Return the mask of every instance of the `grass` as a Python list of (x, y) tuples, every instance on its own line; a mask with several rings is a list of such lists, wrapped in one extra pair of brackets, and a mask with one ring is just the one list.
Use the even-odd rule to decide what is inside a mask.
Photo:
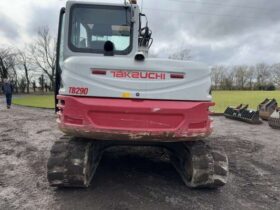
[[(256, 109), (258, 104), (262, 102), (265, 98), (275, 98), (280, 104), (280, 91), (225, 91), (214, 91), (213, 94), (213, 100), (216, 104), (216, 105), (213, 110), (218, 113), (223, 113), (226, 108), (228, 105), (236, 106), (242, 103), (245, 104), (249, 104), (252, 109)], [(54, 97), (51, 95), (46, 95), (42, 96), (30, 96), (15, 98), (13, 101), (14, 104), (28, 106), (43, 108), (54, 108)]]
[(38, 96), (26, 96), (15, 98), (13, 100), (13, 104), (26, 106), (42, 108), (54, 108), (55, 104), (54, 101), (54, 96), (52, 95), (42, 95)]
[(280, 103), (280, 91), (214, 91), (213, 94), (213, 100), (216, 104), (214, 108), (214, 111), (218, 113), (224, 112), (227, 106), (236, 106), (242, 103), (243, 104), (249, 104), (249, 107), (253, 109), (257, 109), (257, 107), (264, 99), (269, 98), (271, 99), (274, 98)]

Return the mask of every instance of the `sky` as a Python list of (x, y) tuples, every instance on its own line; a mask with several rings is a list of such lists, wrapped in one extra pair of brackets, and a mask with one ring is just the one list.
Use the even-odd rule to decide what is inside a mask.
[[(190, 49), (193, 60), (200, 61), (210, 65), (220, 64), (231, 65), (245, 64), (250, 65), (263, 62), (270, 64), (280, 62), (280, 1), (273, 0), (177, 0), (143, 0), (143, 11), (147, 16), (149, 20), (149, 25), (153, 32), (154, 43), (151, 48), (151, 52), (159, 57), (167, 57), (172, 54), (184, 49)], [(57, 33), (58, 16), (60, 8), (65, 5), (66, 0), (0, 0), (0, 47), (13, 46), (22, 47), (34, 38), (39, 27), (44, 26), (48, 26), (54, 35)], [(114, 2), (122, 3), (124, 0), (98, 0), (97, 2)]]

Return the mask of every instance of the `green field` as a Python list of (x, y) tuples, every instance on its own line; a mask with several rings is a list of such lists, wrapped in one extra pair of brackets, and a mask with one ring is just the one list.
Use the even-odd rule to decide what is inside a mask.
[[(257, 105), (261, 102), (266, 98), (274, 98), (278, 101), (280, 102), (280, 91), (269, 91), (271, 92), (265, 91), (213, 91), (213, 100), (216, 104), (217, 105), (213, 108), (215, 112), (220, 113), (224, 112), (225, 108), (230, 105), (236, 106), (242, 103), (245, 104), (249, 104), (251, 108), (256, 109)], [(15, 98), (13, 101), (14, 104), (20, 105), (37, 107), (44, 108), (54, 108), (54, 97), (51, 95), (47, 95), (45, 96), (30, 96)]]
[(26, 106), (42, 108), (54, 108), (54, 96), (52, 95), (44, 95), (40, 96), (24, 96), (16, 98), (13, 99), (13, 104)]
[(225, 111), (226, 107), (230, 105), (232, 106), (236, 106), (242, 103), (243, 104), (249, 104), (249, 107), (253, 109), (257, 109), (257, 107), (264, 99), (269, 98), (271, 99), (274, 98), (280, 103), (280, 91), (214, 91), (213, 94), (213, 100), (216, 104), (214, 108), (214, 111), (220, 113)]

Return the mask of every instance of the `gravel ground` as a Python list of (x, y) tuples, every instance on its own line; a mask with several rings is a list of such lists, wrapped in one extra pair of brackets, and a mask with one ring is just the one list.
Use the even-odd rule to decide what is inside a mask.
[(65, 209), (69, 210), (96, 209), (108, 210), (151, 209), (167, 210), (172, 209), (250, 209), (254, 210), (259, 209), (280, 210), (280, 131), (270, 129), (266, 123), (259, 125), (249, 125), (244, 123), (227, 120), (222, 117), (215, 117), (215, 132), (209, 140), (215, 145), (223, 145), (228, 155), (230, 162), (230, 170), (229, 183), (223, 188), (216, 190), (191, 190), (185, 187), (179, 176), (166, 158), (162, 155), (161, 151), (144, 147), (135, 151), (128, 148), (110, 151), (105, 154), (95, 175), (91, 187), (85, 190), (81, 189), (70, 189), (58, 190), (49, 187), (46, 178), (46, 165), (50, 149), (55, 139), (59, 138), (62, 134), (57, 128), (53, 111), (48, 110), (14, 107), (10, 110), (6, 110), (1, 100), (0, 102), (0, 209), (26, 209), (30, 210), (41, 209)]

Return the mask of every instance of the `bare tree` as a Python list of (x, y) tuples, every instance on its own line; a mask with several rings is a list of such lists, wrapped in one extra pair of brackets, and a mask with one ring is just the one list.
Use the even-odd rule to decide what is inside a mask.
[(32, 84), (33, 92), (35, 93), (37, 88), (36, 81), (33, 81)]
[(20, 80), (19, 84), (19, 88), (21, 92), (21, 93), (25, 93), (25, 88), (26, 90), (27, 85), (25, 77), (22, 77)]
[(4, 78), (8, 78), (10, 73), (10, 71), (12, 71), (16, 63), (16, 58), (15, 60), (16, 55), (12, 50), (11, 48), (7, 48), (5, 49), (0, 49), (0, 79), (3, 81)]
[(43, 27), (45, 28), (40, 28), (38, 31), (38, 35), (37, 39), (34, 44), (31, 45), (32, 61), (33, 65), (42, 70), (43, 73), (46, 74), (51, 82), (52, 86), (52, 90), (54, 87), (55, 67), (56, 59), (56, 43), (55, 38), (51, 35), (49, 30), (48, 27)]
[(221, 89), (226, 90), (232, 90), (234, 85), (234, 72), (232, 68), (226, 68), (226, 70), (221, 80)]
[(233, 69), (235, 75), (236, 87), (239, 89), (244, 90), (246, 84), (248, 80), (248, 66), (244, 65), (240, 65), (238, 66), (234, 66)]
[(247, 69), (248, 84), (249, 89), (252, 90), (254, 85), (255, 73), (255, 66), (250, 66), (248, 70)]
[(30, 93), (30, 88), (31, 74), (30, 74), (32, 70), (32, 63), (29, 55), (27, 53), (29, 52), (26, 50), (18, 50), (17, 58), (18, 60), (18, 64), (23, 68), (24, 72), (26, 87), (27, 93)]
[(279, 89), (280, 85), (280, 63), (276, 63), (278, 64), (274, 64), (271, 68), (272, 68), (273, 79), (274, 83), (278, 86)]
[(43, 73), (39, 78), (39, 82), (41, 91), (44, 92), (45, 79)]
[(189, 49), (186, 49), (182, 50), (169, 56), (169, 59), (180, 60), (191, 60), (192, 58), (191, 54), (191, 50)]
[(217, 90), (221, 86), (221, 82), (224, 77), (225, 74), (227, 70), (225, 66), (220, 65), (216, 65), (211, 68), (211, 76), (213, 87), (213, 88)]
[(255, 68), (256, 68), (256, 73), (257, 85), (260, 87), (264, 86), (270, 81), (271, 77), (270, 67), (267, 64), (263, 63), (259, 63), (261, 64), (257, 64)]
[(9, 77), (13, 85), (15, 93), (18, 93), (19, 91), (18, 89), (19, 87), (18, 72), (16, 68), (16, 65), (14, 65), (10, 68), (12, 69), (9, 71)]

